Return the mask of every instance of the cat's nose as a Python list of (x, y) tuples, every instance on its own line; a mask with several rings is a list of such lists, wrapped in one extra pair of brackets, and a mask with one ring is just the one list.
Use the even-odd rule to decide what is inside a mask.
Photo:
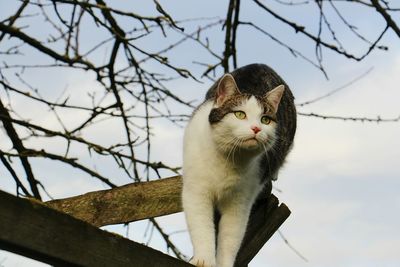
[(251, 128), (254, 133), (256, 134), (262, 130), (257, 126), (252, 126)]

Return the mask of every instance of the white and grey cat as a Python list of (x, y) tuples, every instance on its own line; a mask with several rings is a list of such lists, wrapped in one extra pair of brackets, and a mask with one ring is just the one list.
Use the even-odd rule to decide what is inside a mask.
[[(194, 113), (185, 131), (184, 142), (183, 183), (182, 202), (194, 251), (194, 255), (190, 262), (196, 266), (209, 267), (234, 267), (236, 255), (243, 239), (252, 206), (262, 189), (276, 179), (277, 173), (292, 145), (296, 127), (296, 112), (291, 92), (283, 80), (268, 66), (260, 64), (253, 64), (238, 69), (224, 76), (209, 89), (205, 100)], [(220, 215), (216, 226), (214, 217), (216, 213)]]

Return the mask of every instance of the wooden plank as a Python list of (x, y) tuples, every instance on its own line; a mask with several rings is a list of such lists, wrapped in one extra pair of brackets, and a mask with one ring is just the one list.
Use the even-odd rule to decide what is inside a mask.
[(278, 207), (279, 201), (273, 194), (267, 199), (260, 199), (260, 200), (253, 209), (252, 213), (250, 217), (246, 233), (237, 257), (235, 267), (240, 267), (247, 266), (250, 262), (264, 245), (278, 229), (282, 224), (290, 215), (290, 211), (286, 205), (282, 203)]
[(158, 267), (163, 266), (182, 267), (191, 265), (155, 250), (117, 235), (103, 231), (87, 223), (33, 201), (16, 197), (4, 192), (0, 191), (0, 248), (58, 266), (94, 266), (98, 267), (107, 266), (135, 266)]
[[(131, 184), (118, 188), (91, 192), (80, 196), (47, 202), (46, 205), (67, 213), (78, 218), (97, 226), (119, 223), (125, 223), (146, 218), (160, 216), (182, 211), (180, 195), (181, 195), (182, 183), (180, 175), (155, 181), (136, 184)], [(237, 266), (246, 266), (290, 214), (290, 210), (283, 203), (278, 207), (279, 201), (274, 195), (270, 195), (270, 186), (263, 193), (253, 208), (244, 240), (237, 259)]]
[[(182, 188), (182, 181), (180, 176), (177, 176), (169, 178), (136, 184), (131, 184), (118, 188), (92, 192), (79, 196), (69, 198), (46, 202), (46, 205), (67, 213), (78, 218), (97, 226), (119, 223), (124, 223), (147, 218), (160, 216), (182, 211), (181, 201), (180, 197)], [(236, 266), (246, 266), (253, 258), (290, 214), (290, 210), (283, 203), (278, 207), (279, 201), (274, 195), (270, 195), (271, 188), (269, 186), (263, 193), (253, 208), (244, 240), (240, 251), (238, 255)]]
[(182, 210), (180, 193), (182, 189), (182, 181), (180, 176), (177, 176), (149, 182), (134, 183), (112, 189), (91, 192), (78, 196), (46, 202), (45, 204), (51, 207), (97, 226), (131, 222), (147, 218), (155, 217), (175, 213)]

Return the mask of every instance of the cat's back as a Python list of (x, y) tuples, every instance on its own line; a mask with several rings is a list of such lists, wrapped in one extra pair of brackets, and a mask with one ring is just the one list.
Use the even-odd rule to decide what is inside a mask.
[[(289, 88), (285, 82), (273, 69), (268, 66), (264, 64), (250, 64), (237, 69), (231, 72), (231, 74), (234, 78), (237, 85), (241, 92), (242, 93), (260, 96), (264, 96), (266, 92), (273, 89), (279, 85), (284, 84), (286, 88), (286, 95), (291, 97), (293, 100), (293, 96), (291, 93)], [(216, 92), (218, 85), (218, 80), (208, 91), (206, 95), (206, 99), (211, 99), (215, 97)]]

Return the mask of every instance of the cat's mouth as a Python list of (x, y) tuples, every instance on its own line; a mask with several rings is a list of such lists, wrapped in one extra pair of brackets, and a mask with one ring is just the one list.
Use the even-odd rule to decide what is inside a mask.
[(243, 140), (242, 145), (245, 147), (249, 147), (249, 148), (258, 146), (259, 142), (255, 136), (253, 137), (247, 138)]

